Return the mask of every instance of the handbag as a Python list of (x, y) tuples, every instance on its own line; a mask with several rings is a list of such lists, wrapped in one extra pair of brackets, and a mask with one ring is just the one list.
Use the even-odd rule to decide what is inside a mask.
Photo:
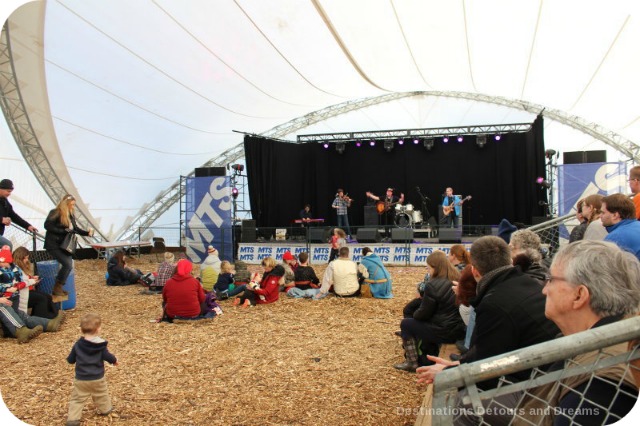
[(60, 248), (70, 254), (74, 254), (76, 251), (77, 241), (77, 237), (75, 233), (67, 233), (64, 238), (60, 245)]

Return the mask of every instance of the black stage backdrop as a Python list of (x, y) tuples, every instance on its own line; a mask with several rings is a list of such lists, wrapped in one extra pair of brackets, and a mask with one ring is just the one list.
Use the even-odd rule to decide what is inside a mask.
[(406, 201), (422, 211), (422, 204), (416, 186), (430, 201), (426, 204), (430, 214), (438, 218), (438, 211), (446, 187), (453, 187), (454, 193), (464, 196), (471, 195), (472, 199), (463, 205), (463, 225), (495, 225), (504, 217), (513, 222), (532, 224), (532, 216), (543, 216), (545, 212), (538, 201), (547, 201), (547, 193), (535, 181), (538, 176), (545, 176), (545, 153), (543, 133), (543, 118), (539, 116), (528, 133), (504, 134), (500, 141), (495, 141), (492, 135), (487, 135), (486, 146), (478, 148), (475, 136), (465, 136), (463, 143), (458, 143), (453, 136), (446, 144), (436, 137), (434, 149), (428, 151), (422, 143), (415, 145), (407, 140), (401, 147), (396, 140), (392, 152), (387, 152), (379, 140), (374, 148), (366, 144), (356, 148), (355, 142), (349, 142), (343, 154), (338, 154), (333, 143), (327, 150), (319, 143), (294, 144), (260, 137), (245, 136), (244, 144), (250, 200), (253, 217), (259, 227), (288, 226), (306, 203), (311, 204), (313, 218), (325, 218), (325, 224), (336, 224), (336, 212), (331, 207), (337, 188), (343, 188), (353, 200), (349, 213), (350, 226), (358, 226), (364, 223), (364, 206), (367, 201), (366, 190), (383, 197), (387, 187), (392, 187), (405, 194)]

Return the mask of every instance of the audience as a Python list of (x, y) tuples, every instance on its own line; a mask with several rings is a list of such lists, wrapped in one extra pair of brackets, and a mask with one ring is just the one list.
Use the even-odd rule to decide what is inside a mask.
[(535, 279), (542, 285), (548, 272), (548, 268), (542, 264), (541, 241), (539, 235), (534, 232), (527, 229), (522, 229), (512, 233), (509, 245), (511, 252), (512, 260), (514, 265), (520, 266), (521, 270), (527, 275)]
[(168, 279), (174, 274), (175, 270), (175, 257), (173, 253), (169, 252), (164, 252), (164, 261), (158, 265), (157, 275), (154, 282), (154, 287), (159, 290), (162, 291)]
[(321, 287), (313, 299), (319, 299), (327, 296), (332, 285), (336, 296), (341, 297), (355, 297), (360, 295), (360, 286), (358, 278), (358, 273), (362, 274), (363, 278), (368, 278), (368, 271), (363, 265), (359, 265), (349, 258), (349, 247), (341, 247), (339, 250), (339, 257), (328, 264), (324, 274)]
[(46, 230), (44, 246), (48, 254), (58, 261), (60, 269), (56, 277), (55, 284), (52, 291), (53, 295), (60, 296), (69, 295), (63, 288), (73, 268), (73, 264), (72, 253), (62, 249), (61, 245), (68, 234), (77, 234), (83, 236), (93, 236), (93, 229), (85, 230), (81, 228), (77, 225), (74, 213), (76, 202), (75, 198), (67, 193), (60, 201), (56, 207), (50, 211), (45, 221), (44, 226)]
[(640, 220), (640, 166), (635, 166), (630, 169), (629, 176), (629, 185), (633, 195), (633, 202), (635, 207), (636, 217), (637, 220)]
[(200, 277), (203, 288), (207, 291), (212, 291), (215, 284), (217, 283), (220, 270), (221, 261), (218, 254), (218, 250), (213, 247), (214, 246), (209, 245), (207, 251), (208, 255), (200, 266)]
[(425, 355), (438, 355), (440, 344), (445, 343), (452, 343), (464, 336), (465, 331), (464, 324), (455, 303), (455, 295), (452, 289), (452, 281), (459, 279), (459, 271), (448, 261), (446, 253), (440, 251), (435, 251), (427, 257), (427, 268), (430, 273), (431, 278), (426, 285), (421, 305), (413, 314), (413, 318), (405, 318), (400, 322), (401, 334), (405, 351), (405, 362), (394, 365), (394, 368), (411, 372), (415, 372), (419, 365), (418, 350)]
[(284, 280), (284, 284), (280, 286), (280, 291), (286, 292), (287, 290), (295, 285), (295, 271), (298, 267), (298, 263), (296, 258), (290, 251), (286, 251), (282, 257), (282, 261), (281, 265), (285, 271)]
[[(471, 248), (472, 271), (477, 283), (477, 295), (472, 304), (476, 313), (476, 321), (469, 350), (459, 361), (450, 361), (437, 357), (427, 357), (436, 364), (418, 368), (418, 383), (431, 383), (436, 375), (445, 368), (481, 360), (507, 352), (553, 339), (559, 331), (555, 324), (545, 317), (545, 297), (542, 292), (542, 286), (535, 280), (523, 274), (520, 269), (513, 266), (509, 247), (500, 237), (484, 236), (475, 241)], [(514, 394), (495, 398), (491, 404), (515, 405), (519, 396)], [(508, 381), (517, 382), (528, 378), (530, 371), (523, 371), (508, 376)], [(497, 405), (492, 405), (494, 414), (499, 418), (483, 417), (490, 425), (501, 421), (500, 411), (495, 409)], [(479, 389), (494, 388), (497, 384), (497, 379), (478, 383)], [(457, 405), (461, 405), (466, 391), (458, 392)]]
[[(637, 313), (640, 302), (640, 262), (631, 254), (608, 242), (584, 240), (565, 246), (556, 254), (543, 292), (546, 296), (545, 315), (557, 325), (564, 336), (570, 335), (615, 322)], [(550, 407), (547, 415), (556, 418), (543, 418), (549, 424), (609, 424), (626, 415), (633, 407), (637, 399), (638, 389), (624, 362), (596, 371), (594, 377), (589, 372), (562, 379), (560, 385), (552, 383), (535, 388), (526, 394), (521, 406), (524, 419), (538, 425), (543, 416), (538, 415), (545, 410), (535, 410)], [(626, 353), (628, 344), (624, 342), (607, 348), (601, 353), (594, 351), (576, 356), (569, 360), (553, 363), (546, 372), (561, 370), (569, 367), (590, 366), (607, 358)], [(576, 412), (575, 417), (568, 415)]]
[(460, 272), (471, 262), (469, 253), (466, 249), (463, 244), (455, 244), (451, 246), (448, 257), (449, 262)]
[(123, 286), (137, 284), (139, 283), (140, 279), (143, 275), (141, 271), (127, 266), (124, 252), (118, 249), (109, 260), (107, 264), (107, 277), (106, 284), (110, 286)]
[(330, 243), (331, 248), (330, 252), (329, 261), (330, 262), (337, 258), (339, 256), (339, 252), (340, 248), (347, 246), (347, 239), (346, 241), (347, 235), (343, 230), (339, 228), (334, 228)]
[[(473, 275), (471, 263), (461, 271), (459, 280), (453, 283), (453, 289), (456, 296), (456, 303), (459, 307), (462, 319), (466, 326), (465, 336), (463, 341), (456, 341), (456, 346), (460, 353), (464, 355), (468, 350), (470, 346), (472, 334), (475, 326), (475, 311), (471, 304), (476, 296), (477, 283)], [(461, 355), (457, 354), (451, 354), (450, 358), (454, 361), (460, 360)], [(463, 307), (467, 307), (469, 314), (465, 320), (464, 311)]]
[(192, 263), (186, 259), (182, 259), (177, 262), (174, 274), (166, 283), (162, 292), (164, 313), (164, 319), (171, 322), (175, 319), (197, 319), (202, 318), (205, 295), (202, 285), (191, 274), (193, 267)]
[(624, 194), (619, 193), (604, 197), (602, 201), (602, 214), (601, 219), (602, 223), (606, 228), (609, 234), (605, 237), (605, 241), (610, 241), (616, 243), (619, 247), (632, 253), (640, 260), (640, 222), (636, 220), (635, 207), (632, 200)]
[(579, 224), (575, 226), (572, 230), (570, 234), (569, 241), (570, 243), (576, 241), (584, 239), (584, 234), (588, 225), (587, 219), (583, 216), (582, 212), (582, 208), (584, 203), (584, 199), (580, 199), (576, 205), (576, 219), (578, 220)]
[(593, 194), (585, 197), (582, 209), (582, 214), (588, 221), (588, 225), (583, 239), (588, 240), (602, 240), (606, 237), (607, 232), (600, 220), (603, 195), (599, 194)]
[(364, 279), (364, 284), (368, 285), (372, 297), (376, 298), (385, 299), (393, 298), (392, 289), (392, 278), (379, 256), (375, 254), (371, 248), (365, 246), (362, 250), (361, 264), (367, 269), (368, 277)]
[(218, 298), (222, 300), (238, 295), (246, 290), (246, 285), (236, 285), (234, 282), (234, 276), (232, 266), (229, 261), (225, 260), (221, 262), (221, 268), (217, 283), (215, 284), (214, 289)]
[(22, 218), (14, 211), (12, 206), (8, 199), (14, 188), (13, 182), (8, 179), (2, 179), (0, 182), (0, 247), (8, 245), (11, 251), (13, 247), (11, 241), (3, 236), (4, 234), (5, 228), (13, 223), (29, 231), (34, 232), (38, 231), (35, 227)]
[(57, 304), (53, 303), (51, 295), (39, 291), (33, 288), (40, 283), (40, 278), (33, 275), (33, 265), (30, 260), (30, 253), (26, 248), (21, 246), (16, 249), (13, 254), (14, 263), (19, 269), (19, 271), (22, 275), (22, 280), (28, 283), (28, 287), (20, 291), (20, 310), (28, 314), (27, 309), (31, 309), (31, 315), (44, 318), (53, 319), (58, 315), (59, 309)]
[(295, 280), (294, 285), (287, 290), (287, 295), (294, 298), (313, 298), (318, 293), (319, 285), (319, 280), (313, 268), (308, 265), (309, 254), (306, 252), (301, 252), (298, 257), (299, 262), (295, 272)]
[(268, 257), (262, 260), (261, 264), (263, 268), (263, 274), (261, 278), (257, 273), (240, 297), (235, 298), (233, 303), (235, 306), (250, 307), (259, 304), (267, 304), (275, 302), (279, 299), (279, 289), (285, 273), (284, 269), (281, 265), (277, 265), (274, 258)]

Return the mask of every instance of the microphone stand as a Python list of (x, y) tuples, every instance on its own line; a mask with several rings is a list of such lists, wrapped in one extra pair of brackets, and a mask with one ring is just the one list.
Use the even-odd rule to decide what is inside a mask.
[(431, 215), (428, 210), (427, 206), (427, 202), (428, 198), (422, 194), (419, 187), (415, 187), (417, 192), (421, 198), (421, 200), (422, 208), (425, 214), (423, 220), (423, 224), (428, 222), (431, 216)]

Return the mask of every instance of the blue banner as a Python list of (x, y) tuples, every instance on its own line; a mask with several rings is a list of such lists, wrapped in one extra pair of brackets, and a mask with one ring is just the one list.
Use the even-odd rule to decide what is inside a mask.
[(560, 216), (571, 213), (574, 208), (577, 201), (589, 195), (598, 193), (603, 195), (607, 195), (620, 192), (626, 192), (626, 178), (627, 174), (626, 163), (621, 162), (619, 163), (592, 163), (559, 165), (558, 168), (558, 211)]
[(233, 257), (232, 218), (232, 203), (230, 178), (225, 176), (215, 177), (192, 177), (186, 178), (186, 216), (185, 237), (186, 255), (193, 263), (200, 263), (207, 257), (207, 248), (210, 244), (219, 251), (220, 258), (232, 261)]

